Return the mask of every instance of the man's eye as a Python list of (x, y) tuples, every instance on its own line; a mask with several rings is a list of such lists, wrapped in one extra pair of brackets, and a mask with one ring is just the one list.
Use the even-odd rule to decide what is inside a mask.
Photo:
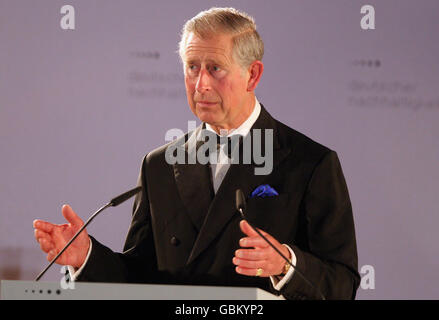
[(213, 66), (212, 70), (216, 72), (221, 70), (221, 68), (217, 66)]

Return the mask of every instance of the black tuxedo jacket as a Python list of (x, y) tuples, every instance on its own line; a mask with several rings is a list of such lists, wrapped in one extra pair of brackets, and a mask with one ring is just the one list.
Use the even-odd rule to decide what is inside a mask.
[[(272, 118), (262, 106), (260, 115), (252, 129), (273, 129), (274, 158), (273, 169), (270, 175), (254, 175), (255, 164), (232, 164), (215, 196), (213, 192), (209, 165), (198, 164), (168, 164), (165, 160), (166, 148), (173, 143), (180, 143), (186, 146), (202, 126), (182, 137), (183, 141), (176, 140), (151, 152), (143, 159), (138, 184), (144, 187), (135, 200), (132, 221), (126, 240), (123, 253), (115, 253), (93, 238), (91, 255), (78, 280), (89, 281), (184, 284), (234, 286), (253, 286), (274, 292), (269, 279), (238, 275), (231, 260), (239, 246), (239, 239), (244, 236), (239, 227), (240, 217), (235, 208), (235, 192), (239, 187), (247, 197), (260, 184), (268, 184), (279, 192), (278, 196), (266, 198), (247, 198), (247, 213), (249, 221), (292, 248), (297, 258), (297, 268), (320, 289), (327, 299), (350, 299), (355, 297), (360, 278), (357, 269), (357, 253), (352, 209), (343, 173), (336, 153)], [(280, 293), (288, 299), (319, 299), (316, 291), (296, 272)]]

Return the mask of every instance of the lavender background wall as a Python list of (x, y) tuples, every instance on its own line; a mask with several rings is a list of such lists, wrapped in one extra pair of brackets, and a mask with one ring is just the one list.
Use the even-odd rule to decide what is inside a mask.
[[(256, 94), (274, 117), (338, 152), (348, 184), (353, 205), (359, 254), (359, 267), (370, 265), (375, 269), (375, 289), (359, 289), (357, 299), (439, 299), (437, 271), (439, 266), (438, 206), (439, 120), (439, 3), (435, 1), (243, 1), (131, 1), (44, 1), (0, 0), (0, 279), (33, 279), (47, 263), (33, 237), (32, 222), (36, 217), (64, 224), (60, 209), (67, 202), (85, 219), (108, 199), (135, 185), (141, 159), (146, 152), (164, 143), (166, 131), (171, 128), (187, 129), (187, 120), (195, 120), (186, 103), (182, 71), (176, 52), (180, 29), (186, 20), (202, 10), (214, 6), (233, 6), (254, 16), (266, 46), (264, 74)], [(130, 221), (132, 201), (101, 215), (89, 229), (90, 233), (114, 250), (121, 250)], [(365, 31), (360, 28), (360, 7), (365, 4), (372, 4), (376, 11), (376, 29)], [(74, 5), (76, 13), (76, 30), (60, 29), (60, 8), (66, 4)], [(57, 281), (61, 277), (59, 266), (55, 266), (44, 279)]]

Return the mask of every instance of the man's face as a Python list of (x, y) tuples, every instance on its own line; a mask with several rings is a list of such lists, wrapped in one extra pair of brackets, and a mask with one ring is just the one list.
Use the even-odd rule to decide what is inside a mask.
[(218, 128), (224, 128), (226, 129), (235, 128), (250, 115), (251, 109), (248, 89), (249, 72), (241, 67), (232, 57), (232, 43), (231, 36), (220, 34), (204, 39), (198, 37), (191, 33), (187, 40), (183, 58), (186, 90), (188, 102), (192, 111), (201, 121), (206, 122)]

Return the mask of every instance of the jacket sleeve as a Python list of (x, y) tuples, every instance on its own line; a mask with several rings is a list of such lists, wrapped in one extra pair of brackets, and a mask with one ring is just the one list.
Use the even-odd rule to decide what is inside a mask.
[(142, 187), (142, 191), (137, 195), (134, 202), (132, 222), (125, 243), (123, 253), (117, 253), (100, 243), (92, 237), (92, 250), (88, 261), (81, 273), (76, 280), (81, 281), (106, 282), (146, 282), (153, 283), (159, 281), (157, 274), (156, 257), (151, 224), (151, 219), (145, 175), (146, 165), (146, 157), (144, 157), (137, 185)]
[[(287, 299), (321, 299), (321, 293), (327, 299), (354, 299), (360, 282), (360, 277), (357, 270), (358, 262), (354, 224), (351, 204), (345, 180), (337, 154), (333, 151), (329, 151), (322, 158), (313, 170), (302, 204), (307, 242), (299, 246), (289, 243), (297, 258), (297, 263), (296, 267), (299, 272), (295, 272), (292, 278), (282, 289), (280, 293)], [(304, 280), (300, 273), (304, 275), (313, 285)]]

